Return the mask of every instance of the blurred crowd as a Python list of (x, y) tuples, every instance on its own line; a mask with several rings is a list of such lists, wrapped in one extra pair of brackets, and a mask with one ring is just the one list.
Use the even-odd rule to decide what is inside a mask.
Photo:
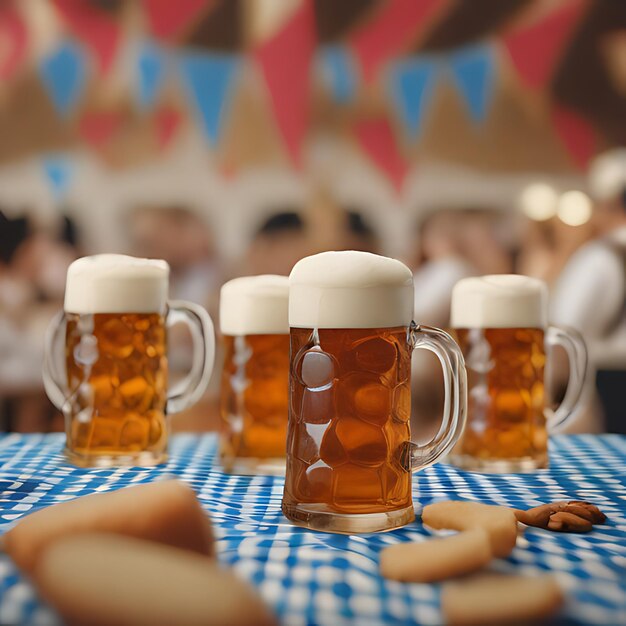
[[(621, 390), (626, 382), (626, 151), (614, 151), (598, 158), (591, 170), (589, 187), (594, 206), (588, 219), (567, 222), (550, 212), (540, 216), (521, 210), (502, 211), (473, 205), (422, 211), (414, 227), (413, 246), (402, 259), (414, 270), (416, 321), (444, 328), (448, 325), (452, 286), (464, 276), (517, 272), (544, 279), (551, 289), (551, 322), (578, 328), (586, 338), (590, 354), (590, 382), (584, 409), (575, 421), (574, 430), (625, 432), (626, 418)], [(320, 189), (309, 205), (277, 205), (271, 208), (240, 253), (227, 260), (220, 256), (214, 235), (199, 209), (183, 205), (168, 204), (134, 207), (125, 214), (129, 254), (165, 259), (171, 266), (171, 296), (204, 304), (216, 320), (220, 285), (234, 276), (267, 273), (288, 274), (298, 258), (326, 249), (355, 249), (381, 253), (385, 251), (377, 227), (358, 206), (344, 206)], [(0, 405), (2, 430), (43, 431), (62, 429), (62, 423), (43, 395), (40, 372), (45, 331), (52, 314), (62, 307), (65, 273), (73, 258), (90, 253), (74, 220), (60, 212), (57, 220), (42, 222), (26, 208), (20, 217), (0, 211)], [(433, 360), (421, 355), (415, 359), (414, 416), (417, 431), (427, 436), (438, 420), (440, 397)], [(174, 418), (174, 428), (202, 430), (216, 428), (219, 371), (215, 372), (209, 395), (191, 414)], [(554, 355), (552, 402), (556, 403), (563, 392), (563, 363)], [(172, 355), (172, 370), (186, 368), (185, 349)], [(384, 219), (395, 220), (393, 211)]]

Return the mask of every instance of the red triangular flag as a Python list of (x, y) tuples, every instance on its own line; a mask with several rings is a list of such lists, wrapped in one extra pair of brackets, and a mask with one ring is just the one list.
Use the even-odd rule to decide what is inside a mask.
[(72, 32), (92, 50), (96, 57), (99, 70), (102, 74), (106, 74), (112, 66), (120, 39), (120, 29), (116, 21), (104, 12), (96, 9), (83, 0), (53, 0)]
[(143, 4), (144, 10), (149, 22), (150, 31), (154, 37), (164, 40), (172, 39), (188, 26), (212, 0), (143, 0)]
[(400, 191), (409, 168), (407, 162), (399, 151), (389, 122), (384, 118), (377, 118), (357, 123), (354, 128), (357, 139), (362, 147), (375, 164), (387, 174), (397, 191)]
[(586, 5), (586, 0), (567, 0), (562, 6), (534, 24), (513, 30), (502, 37), (503, 43), (517, 72), (526, 85), (535, 89), (539, 89), (545, 86), (552, 76), (556, 67), (558, 60), (574, 29)]
[(7, 4), (0, 8), (0, 79), (8, 79), (13, 75), (24, 58), (27, 45), (28, 36), (26, 27), (20, 15), (15, 10), (13, 6)]
[(365, 82), (370, 82), (374, 79), (379, 68), (385, 61), (399, 54), (428, 27), (435, 15), (447, 4), (449, 0), (389, 0), (375, 16), (354, 33), (351, 39), (351, 45), (359, 61)]
[(300, 147), (308, 126), (310, 94), (310, 67), (315, 47), (315, 18), (311, 0), (303, 0), (302, 5), (292, 16), (276, 35), (260, 45), (255, 54), (264, 74), (271, 97), (275, 116), (292, 160), (296, 164), (300, 164)]
[(158, 145), (161, 150), (165, 149), (169, 144), (173, 138), (179, 126), (181, 119), (181, 114), (177, 109), (166, 107), (156, 112), (155, 119)]
[(102, 148), (112, 137), (121, 125), (123, 117), (121, 113), (115, 112), (89, 112), (82, 115), (79, 124), (79, 134), (88, 144), (97, 149)]
[(596, 152), (597, 145), (595, 132), (591, 125), (582, 117), (578, 114), (572, 111), (556, 105), (552, 107), (551, 116), (554, 127), (568, 153), (578, 168), (584, 171), (587, 167), (589, 162)]

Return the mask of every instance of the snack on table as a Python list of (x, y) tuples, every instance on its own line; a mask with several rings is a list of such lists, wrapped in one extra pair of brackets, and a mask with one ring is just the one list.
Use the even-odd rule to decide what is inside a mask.
[(385, 548), (380, 554), (380, 572), (386, 578), (406, 582), (434, 582), (469, 573), (481, 568), (488, 564), (493, 559), (490, 537), (484, 529), (476, 528), (446, 537), (431, 539), (421, 542), (400, 543)]
[(563, 602), (563, 594), (554, 577), (549, 575), (531, 576), (484, 574), (465, 580), (443, 584), (441, 606), (445, 621), (450, 625), (469, 625), (486, 626), (490, 624), (498, 626), (509, 623), (533, 623), (556, 612)]
[(602, 524), (606, 522), (606, 516), (593, 504), (583, 501), (557, 501), (532, 508), (525, 511), (521, 510), (515, 510), (516, 519), (529, 526), (564, 532), (589, 532), (595, 524)]
[(490, 537), (493, 555), (497, 557), (507, 557), (515, 547), (517, 535), (517, 520), (513, 510), (505, 507), (488, 505), (469, 501), (444, 501), (428, 505), (423, 509), (422, 516), (423, 523), (435, 529), (449, 529), (462, 531), (478, 528), (486, 530)]
[(42, 596), (58, 611), (63, 619), (74, 626), (170, 626), (178, 624), (188, 626), (247, 626), (251, 624), (266, 626), (277, 624), (274, 616), (252, 589), (233, 574), (221, 567), (213, 560), (189, 551), (121, 536), (85, 533), (78, 536), (61, 538), (44, 551), (36, 568), (34, 579)]
[(114, 533), (159, 542), (210, 556), (214, 554), (214, 543), (210, 520), (201, 507), (192, 489), (182, 482), (169, 480), (135, 486), (110, 492), (93, 494), (51, 506), (33, 513), (24, 518), (4, 535), (4, 548), (21, 570), (28, 574), (32, 573), (41, 552), (51, 543), (66, 535), (74, 535), (80, 532), (101, 532)]

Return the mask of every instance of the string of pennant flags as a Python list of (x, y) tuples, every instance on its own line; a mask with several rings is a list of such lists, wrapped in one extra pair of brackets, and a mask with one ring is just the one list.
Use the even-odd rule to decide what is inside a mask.
[[(313, 1), (305, 0), (275, 34), (246, 52), (228, 53), (171, 45), (176, 36), (203, 11), (208, 11), (215, 0), (141, 0), (151, 32), (133, 46), (133, 100), (138, 111), (153, 113), (157, 125), (159, 146), (166, 147), (176, 133), (181, 113), (161, 106), (161, 96), (169, 77), (178, 79), (210, 149), (218, 147), (243, 65), (253, 63), (265, 82), (274, 117), (290, 159), (296, 167), (300, 163), (301, 149), (309, 124), (309, 111), (313, 81), (317, 76), (337, 106), (352, 106), (361, 91), (375, 84), (383, 87), (398, 125), (383, 117), (353, 122), (353, 138), (395, 185), (400, 186), (409, 167), (401, 145), (420, 140), (437, 85), (444, 80), (453, 84), (465, 106), (469, 120), (480, 126), (488, 117), (502, 63), (509, 63), (525, 88), (544, 93), (586, 5), (586, 0), (570, 0), (529, 25), (520, 26), (490, 39), (440, 53), (404, 54), (408, 43), (419, 39), (436, 15), (448, 8), (448, 0), (389, 0), (374, 19), (361, 25), (342, 42), (318, 46)], [(37, 64), (41, 82), (60, 119), (69, 120), (79, 111), (91, 75), (105, 76), (112, 68), (123, 36), (113, 17), (81, 0), (52, 0), (67, 26), (66, 37)], [(583, 168), (595, 150), (595, 132), (579, 115), (550, 102), (550, 115), (556, 131), (577, 166)], [(9, 5), (0, 11), (0, 34), (9, 35), (10, 52), (0, 59), (0, 78), (7, 81), (17, 69), (27, 47), (27, 33), (16, 11)], [(120, 122), (114, 113), (83, 112), (77, 125), (81, 138), (96, 148), (105, 143)], [(46, 155), (42, 167), (57, 197), (61, 197), (72, 181), (71, 161), (65, 155)]]

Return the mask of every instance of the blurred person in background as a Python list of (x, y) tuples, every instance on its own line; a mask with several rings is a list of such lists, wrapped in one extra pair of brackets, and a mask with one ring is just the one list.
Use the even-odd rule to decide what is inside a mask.
[(344, 245), (341, 247), (346, 250), (354, 250), (368, 252), (377, 254), (380, 253), (380, 244), (378, 235), (367, 219), (364, 216), (362, 212), (357, 209), (349, 209), (345, 211), (345, 226)]
[[(206, 307), (213, 320), (217, 319), (219, 292), (222, 281), (222, 274), (213, 245), (212, 234), (204, 218), (196, 211), (185, 206), (173, 205), (138, 207), (130, 213), (130, 226), (131, 255), (141, 257), (163, 259), (170, 265), (170, 298), (188, 300)], [(219, 422), (218, 417), (219, 376), (214, 374), (204, 399), (189, 410), (177, 415), (172, 425), (175, 430), (215, 430)], [(168, 332), (173, 339), (168, 354), (168, 360), (170, 379), (174, 382), (184, 377), (192, 366), (192, 344), (188, 329), (175, 324)]]
[[(596, 204), (592, 221), (599, 235), (572, 255), (556, 284), (553, 294), (551, 316), (554, 323), (573, 327), (580, 331), (586, 339), (589, 351), (590, 385), (588, 405), (592, 404), (593, 381), (596, 380), (607, 432), (626, 433), (626, 415), (623, 402), (626, 385), (626, 149), (618, 149), (599, 156), (590, 169), (590, 188)], [(598, 419), (591, 413), (591, 417), (581, 418), (581, 427), (590, 430), (599, 429)]]
[(24, 216), (11, 221), (0, 213), (0, 379), (0, 397), (5, 398), (2, 428), (24, 432), (45, 431), (62, 427), (59, 417), (45, 397), (41, 380), (41, 369), (45, 333), (51, 317), (62, 307), (66, 273), (69, 265), (78, 255), (76, 228), (70, 219), (61, 215), (50, 223), (41, 223)]
[(414, 274), (415, 297), (414, 310), (415, 320), (419, 323), (445, 328), (449, 323), (450, 306), (452, 289), (458, 280), (476, 274), (477, 270), (463, 254), (462, 237), (463, 223), (460, 210), (440, 210), (429, 215), (420, 223), (418, 236), (420, 260)]
[(516, 272), (520, 274), (543, 280), (549, 284), (555, 280), (555, 269), (556, 246), (553, 219), (542, 221), (527, 219), (522, 227), (521, 242), (519, 251), (516, 261)]
[(299, 211), (291, 207), (285, 208), (271, 212), (269, 217), (262, 223), (254, 235), (249, 247), (245, 261), (243, 275), (275, 274), (282, 275), (288, 275), (296, 262), (301, 258), (311, 253), (311, 245), (307, 226)]
[[(449, 324), (452, 289), (458, 280), (475, 274), (476, 270), (463, 255), (461, 233), (463, 226), (461, 210), (439, 210), (430, 214), (418, 225), (419, 264), (414, 272), (415, 299), (414, 304), (414, 318), (417, 323), (446, 328)], [(411, 429), (416, 441), (426, 441), (432, 438), (439, 428), (443, 404), (443, 378), (435, 356), (423, 350), (416, 350), (412, 357), (412, 398)]]
[(512, 242), (506, 240), (511, 231), (510, 226), (505, 216), (495, 209), (468, 208), (460, 212), (458, 229), (459, 229), (460, 250), (465, 260), (473, 269), (476, 275), (511, 273), (513, 260)]
[(170, 296), (175, 299), (183, 299), (198, 303), (207, 307), (210, 313), (215, 313), (217, 309), (217, 294), (222, 281), (221, 273), (214, 248), (211, 233), (205, 220), (195, 211), (185, 206), (142, 207), (133, 211), (130, 218), (131, 254), (143, 257), (165, 259), (170, 266)]

